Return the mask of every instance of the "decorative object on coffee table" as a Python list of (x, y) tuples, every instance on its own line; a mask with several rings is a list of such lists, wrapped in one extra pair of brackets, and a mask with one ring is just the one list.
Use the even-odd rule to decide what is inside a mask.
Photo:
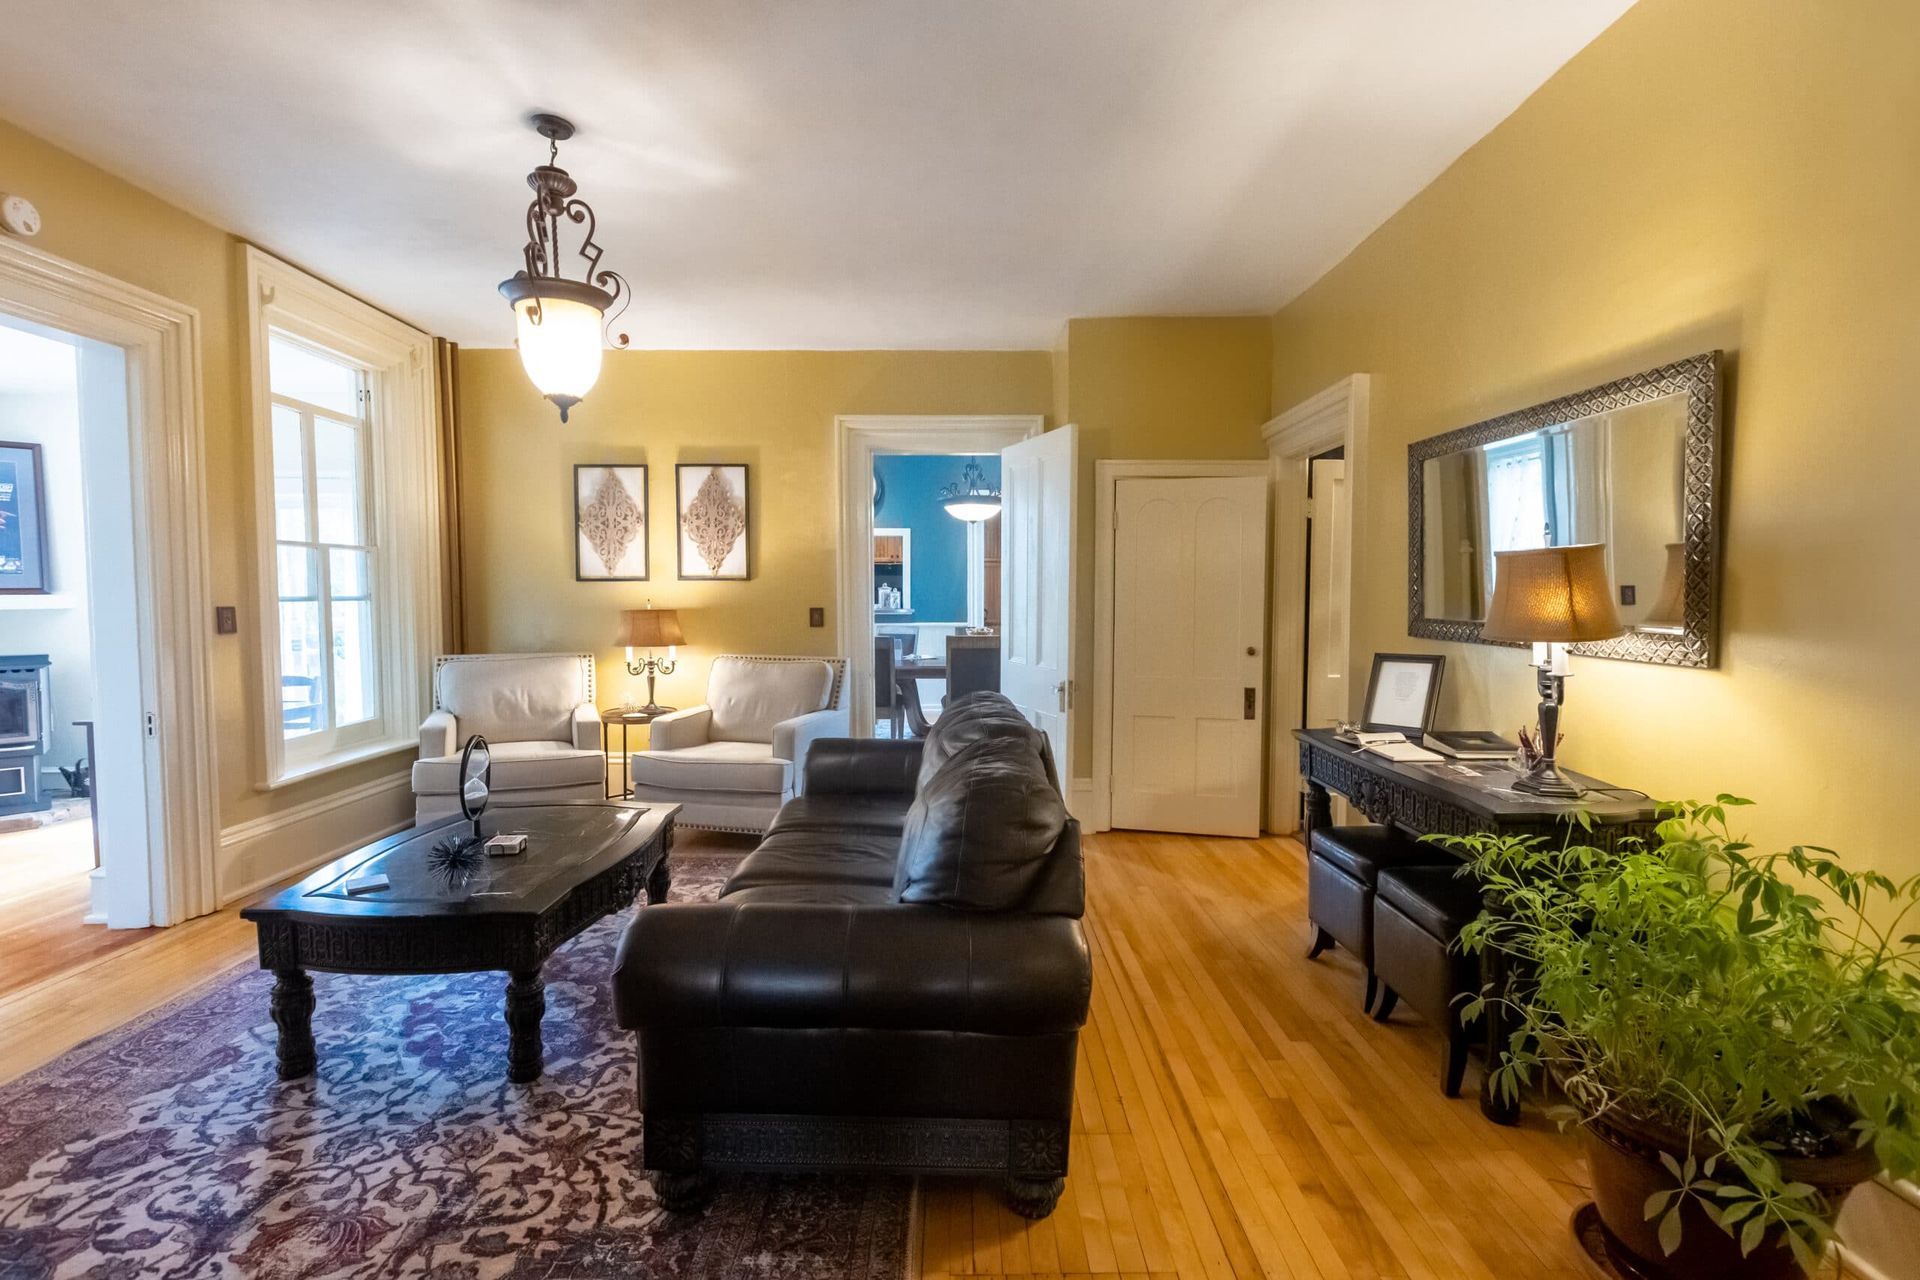
[(647, 468), (643, 465), (617, 465), (596, 464), (574, 466), (575, 540), (576, 581), (643, 581), (649, 578)]
[[(258, 925), (260, 965), (277, 975), (272, 998), (280, 1079), (309, 1075), (316, 1065), (311, 1020), (316, 1003), (310, 971), (405, 974), (503, 970), (509, 973), (505, 1015), (510, 1031), (507, 1079), (518, 1084), (538, 1079), (542, 1070), (541, 1020), (545, 1007), (541, 967), (554, 950), (600, 917), (628, 909), (643, 888), (649, 902), (663, 901), (669, 885), (668, 854), (677, 807), (583, 801), (496, 807), (474, 823), (483, 837), (507, 826), (529, 837), (528, 853), (517, 858), (484, 860), (483, 868), (456, 885), (433, 868), (433, 847), (449, 833), (449, 823), (401, 832), (327, 864), (297, 885), (243, 909), (242, 917)], [(350, 895), (346, 881), (384, 875), (388, 888)]]
[(1480, 634), (1487, 640), (1532, 642), (1540, 697), (1538, 753), (1528, 772), (1513, 783), (1515, 790), (1560, 799), (1579, 799), (1584, 790), (1558, 768), (1555, 758), (1560, 738), (1558, 724), (1568, 674), (1567, 644), (1609, 639), (1625, 632), (1615, 608), (1603, 543), (1497, 552), (1494, 596)]
[(722, 465), (682, 464), (676, 466), (678, 525), (678, 574), (681, 579), (746, 580), (750, 575), (750, 533), (747, 465), (741, 464)]

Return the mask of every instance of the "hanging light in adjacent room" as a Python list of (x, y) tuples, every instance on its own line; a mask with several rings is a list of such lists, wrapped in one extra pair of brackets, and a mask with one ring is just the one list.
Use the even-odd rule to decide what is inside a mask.
[(1001, 507), (1001, 494), (998, 487), (989, 483), (983, 469), (974, 461), (969, 458), (959, 482), (943, 487), (939, 496), (947, 513), (957, 519), (970, 523), (985, 521), (999, 514)]
[[(550, 143), (549, 162), (530, 171), (527, 180), (535, 195), (526, 213), (528, 240), (523, 252), (525, 267), (498, 287), (515, 310), (516, 342), (526, 372), (540, 392), (558, 406), (562, 422), (597, 381), (602, 363), (604, 326), (616, 301), (623, 312), (632, 292), (618, 272), (598, 269), (603, 250), (595, 241), (595, 216), (589, 204), (574, 195), (579, 186), (557, 163), (557, 144), (574, 136), (574, 126), (562, 117), (543, 113), (530, 116), (531, 126)], [(566, 278), (559, 263), (562, 221), (582, 226), (581, 241), (577, 252), (586, 265), (580, 280)], [(617, 348), (628, 345), (627, 334), (607, 335)]]

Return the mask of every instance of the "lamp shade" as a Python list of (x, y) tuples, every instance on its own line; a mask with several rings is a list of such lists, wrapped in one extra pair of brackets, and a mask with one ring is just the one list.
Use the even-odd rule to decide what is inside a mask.
[(600, 374), (603, 350), (601, 307), (569, 296), (529, 296), (515, 300), (517, 345), (526, 373), (539, 391), (562, 408), (562, 421), (566, 421), (566, 411), (589, 392)]
[(652, 648), (684, 644), (684, 638), (675, 609), (648, 609), (628, 610), (624, 614), (621, 643), (628, 648)]
[(1622, 634), (1625, 629), (1618, 617), (1606, 565), (1604, 543), (1497, 552), (1494, 595), (1481, 633), (1484, 639), (1540, 643), (1570, 643), (1608, 639)]

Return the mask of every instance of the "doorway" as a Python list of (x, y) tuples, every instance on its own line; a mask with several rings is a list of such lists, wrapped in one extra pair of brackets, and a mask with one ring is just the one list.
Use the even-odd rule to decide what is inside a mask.
[(111, 455), (127, 441), (124, 355), (118, 348), (0, 314), (0, 946), (9, 950), (0, 992), (33, 980), (47, 962), (87, 953), (92, 945), (77, 935), (109, 920), (110, 878), (101, 851), (111, 844), (115, 865), (142, 877), (148, 860), (146, 794), (141, 778), (118, 775), (102, 810), (96, 742), (101, 736), (141, 737), (137, 698), (126, 705), (114, 668), (138, 648), (132, 625), (137, 612), (132, 583), (133, 524), (124, 499), (117, 501)]

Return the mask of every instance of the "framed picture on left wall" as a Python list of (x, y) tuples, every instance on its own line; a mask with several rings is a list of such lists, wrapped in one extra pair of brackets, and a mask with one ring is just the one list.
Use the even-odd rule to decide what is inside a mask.
[(647, 469), (645, 465), (582, 464), (574, 467), (575, 559), (576, 581), (645, 581), (649, 578)]
[(0, 594), (46, 594), (50, 591), (44, 480), (40, 444), (0, 441)]

